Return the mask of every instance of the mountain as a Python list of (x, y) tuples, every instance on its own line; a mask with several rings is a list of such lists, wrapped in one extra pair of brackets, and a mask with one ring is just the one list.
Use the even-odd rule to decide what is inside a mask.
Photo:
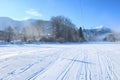
[(22, 22), (21, 21), (17, 21), (7, 17), (0, 17), (0, 30), (2, 30), (10, 26), (14, 27), (18, 27), (21, 28)]
[(0, 17), (0, 30), (3, 30), (8, 27), (16, 27), (20, 29), (21, 30), (26, 27), (36, 26), (41, 27), (41, 28), (44, 32), (46, 34), (50, 33), (52, 28), (51, 25), (50, 21), (41, 20), (31, 19), (21, 21), (10, 19), (12, 18), (6, 17)]
[(99, 26), (101, 27), (97, 27), (93, 29), (84, 29), (83, 32), (86, 40), (89, 41), (103, 41), (108, 34), (112, 33), (112, 30), (103, 26)]

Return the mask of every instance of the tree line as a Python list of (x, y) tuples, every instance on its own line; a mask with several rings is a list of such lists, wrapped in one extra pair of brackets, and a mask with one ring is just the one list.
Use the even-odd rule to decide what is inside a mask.
[[(50, 19), (50, 21), (46, 22), (39, 20), (36, 21), (32, 23), (27, 23), (26, 27), (24, 27), (21, 29), (17, 28), (19, 27), (9, 26), (3, 30), (0, 31), (0, 41), (8, 42), (15, 41), (30, 42), (40, 41), (49, 42), (80, 42), (85, 40), (84, 37), (82, 30), (82, 27), (78, 28), (73, 24), (69, 18), (62, 16), (55, 16)], [(49, 26), (48, 29), (49, 27), (48, 32), (45, 25)]]

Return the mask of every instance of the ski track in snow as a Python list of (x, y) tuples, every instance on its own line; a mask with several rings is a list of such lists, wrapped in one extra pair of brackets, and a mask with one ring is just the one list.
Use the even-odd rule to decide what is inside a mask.
[(113, 43), (105, 44), (100, 44), (55, 44), (48, 44), (34, 45), (36, 44), (30, 45), (8, 45), (10, 46), (5, 45), (3, 48), (1, 45), (0, 50), (0, 80), (120, 80), (120, 44)]

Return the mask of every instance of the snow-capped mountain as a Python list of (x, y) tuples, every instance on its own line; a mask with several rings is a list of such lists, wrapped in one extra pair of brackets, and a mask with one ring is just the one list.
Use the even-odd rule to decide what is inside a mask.
[(19, 27), (21, 27), (22, 24), (21, 21), (17, 21), (7, 17), (0, 17), (0, 30), (3, 29), (4, 29), (10, 26)]
[(38, 26), (42, 28), (44, 32), (45, 32), (49, 33), (51, 30), (51, 25), (50, 21), (46, 21), (42, 20), (30, 19), (21, 21), (10, 19), (12, 18), (4, 17), (0, 17), (0, 30), (2, 30), (6, 28), (11, 26), (12, 27), (18, 27), (20, 30), (25, 27), (36, 26)]
[(89, 41), (100, 41), (104, 40), (107, 35), (113, 32), (112, 31), (112, 30), (108, 28), (103, 26), (98, 26), (100, 27), (97, 27), (93, 29), (84, 29), (83, 32), (86, 40)]
[(83, 31), (87, 33), (95, 33), (97, 36), (97, 34), (100, 35), (111, 32), (112, 30), (106, 27), (102, 26), (103, 27), (97, 27), (93, 29), (84, 29)]

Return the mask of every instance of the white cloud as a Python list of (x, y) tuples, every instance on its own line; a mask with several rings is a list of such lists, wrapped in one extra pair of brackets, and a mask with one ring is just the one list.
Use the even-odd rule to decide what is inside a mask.
[(32, 19), (30, 17), (24, 17), (23, 20), (25, 20)]
[(26, 13), (33, 16), (40, 17), (43, 15), (34, 9), (30, 9), (24, 12), (26, 12)]

